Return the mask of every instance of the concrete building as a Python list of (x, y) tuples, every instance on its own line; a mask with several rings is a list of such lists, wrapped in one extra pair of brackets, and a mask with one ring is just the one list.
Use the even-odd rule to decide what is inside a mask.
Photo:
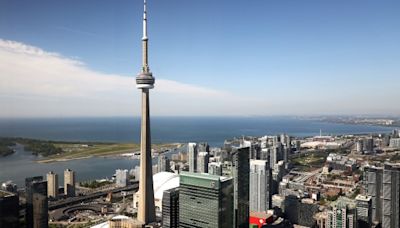
[(116, 172), (116, 186), (119, 187), (126, 187), (128, 185), (129, 181), (129, 176), (128, 171), (126, 168), (125, 170), (117, 169)]
[(210, 148), (207, 142), (202, 142), (198, 144), (198, 152), (210, 152), (210, 151), (209, 147)]
[(225, 228), (233, 226), (233, 183), (232, 178), (223, 177), (214, 175), (193, 173), (187, 172), (182, 172), (180, 179), (179, 204), (179, 227), (186, 228), (192, 227), (213, 228)]
[(390, 139), (389, 147), (394, 148), (400, 148), (400, 138), (394, 138)]
[(275, 147), (271, 148), (270, 153), (270, 158), (269, 162), (271, 168), (272, 167), (280, 160), (280, 152), (281, 152), (280, 150), (281, 146), (280, 142), (277, 142), (278, 146), (273, 146)]
[(279, 186), (282, 179), (285, 174), (285, 164), (283, 160), (279, 160), (273, 167), (270, 168), (274, 168), (271, 171), (270, 190), (270, 194), (277, 194), (279, 191)]
[(395, 138), (400, 138), (400, 130), (398, 129), (393, 129), (392, 133), (392, 137)]
[(279, 209), (277, 208), (284, 210), (284, 204), (285, 200), (284, 196), (276, 194), (275, 194), (270, 198), (272, 198), (271, 203), (271, 209)]
[(249, 183), (250, 175), (250, 167), (249, 154), (250, 150), (249, 146), (244, 148), (237, 148), (232, 151), (233, 156), (232, 163), (233, 167), (232, 168), (234, 184), (234, 227), (249, 227), (249, 191), (250, 181)]
[(189, 168), (189, 172), (196, 172), (197, 170), (197, 163), (198, 151), (197, 144), (195, 143), (189, 143), (188, 146), (188, 152)]
[(328, 212), (326, 211), (322, 211), (324, 212), (319, 212), (317, 213), (313, 216), (316, 221), (317, 227), (320, 228), (326, 228), (328, 227), (327, 222), (328, 224)]
[(57, 199), (58, 195), (58, 186), (59, 188), (58, 181), (58, 175), (52, 171), (48, 173), (47, 173), (46, 177), (47, 181), (47, 195), (50, 199), (51, 198)]
[(357, 227), (369, 228), (372, 224), (372, 198), (369, 196), (361, 195), (359, 195), (355, 198), (357, 207), (356, 209), (357, 213)]
[(200, 152), (198, 153), (197, 162), (197, 172), (200, 173), (208, 173), (209, 154), (208, 152)]
[(271, 195), (270, 191), (271, 183), (271, 172), (269, 166), (268, 161), (264, 160), (250, 160), (250, 200), (249, 205), (250, 211), (259, 212), (265, 211), (271, 208)]
[(400, 220), (399, 222), (400, 216), (400, 164), (385, 163), (383, 173), (383, 194), (382, 217), (382, 228), (400, 228)]
[(1, 190), (0, 191), (0, 227), (3, 228), (19, 228), (19, 199), (18, 195), (14, 193)]
[(162, 227), (165, 228), (175, 228), (179, 227), (179, 188), (171, 188), (173, 189), (166, 190), (164, 191), (162, 201)]
[(26, 226), (28, 228), (48, 228), (48, 212), (47, 189), (47, 181), (43, 181), (43, 176), (37, 176), (35, 177), (25, 178), (26, 196), (26, 210), (25, 214)]
[(75, 196), (75, 172), (69, 169), (66, 169), (64, 172), (64, 194), (69, 197), (71, 197)]
[(298, 153), (301, 149), (301, 141), (300, 140), (296, 140), (295, 143), (295, 148), (297, 152), (298, 150)]
[(208, 173), (212, 175), (217, 175), (222, 176), (222, 163), (220, 162), (210, 162), (208, 165)]

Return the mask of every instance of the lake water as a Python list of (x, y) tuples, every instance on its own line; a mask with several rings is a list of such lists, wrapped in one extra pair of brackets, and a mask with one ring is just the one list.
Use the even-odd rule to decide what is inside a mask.
[[(319, 134), (321, 128), (323, 134), (350, 134), (390, 132), (392, 128), (372, 126), (340, 124), (303, 120), (287, 117), (229, 117), (225, 118), (219, 117), (153, 117), (151, 125), (152, 129), (152, 142), (157, 143), (201, 141), (205, 141), (214, 146), (221, 146), (225, 139), (246, 135), (259, 136), (286, 133), (293, 136), (311, 136)], [(75, 141), (120, 142), (139, 142), (140, 134), (140, 118), (79, 118), (57, 119), (0, 119), (0, 136), (7, 137), (22, 137), (53, 140)], [(77, 181), (99, 178), (111, 177), (117, 169), (130, 169), (137, 165), (140, 161), (120, 157), (110, 158), (92, 158), (53, 163), (42, 164), (35, 162), (37, 158), (19, 147), (13, 155), (6, 157), (0, 158), (0, 182), (11, 180), (22, 187), (24, 182), (24, 178), (28, 176), (43, 175), (50, 171), (54, 171), (59, 174), (59, 183), (63, 184), (63, 170), (69, 168), (76, 171)]]

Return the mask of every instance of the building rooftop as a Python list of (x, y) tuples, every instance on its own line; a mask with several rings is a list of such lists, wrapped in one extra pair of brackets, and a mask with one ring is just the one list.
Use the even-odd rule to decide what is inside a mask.
[(226, 184), (226, 181), (232, 180), (232, 178), (215, 175), (213, 175), (206, 173), (198, 173), (182, 172), (180, 176), (180, 184), (181, 186), (186, 185), (200, 187), (214, 189), (220, 189), (225, 182)]
[(359, 194), (355, 199), (358, 201), (370, 201), (372, 197), (371, 196), (363, 195)]
[(197, 173), (187, 172), (183, 171), (181, 174), (182, 177), (191, 177), (204, 179), (216, 181), (224, 181), (231, 178), (222, 176), (214, 175), (206, 173)]
[(250, 159), (250, 163), (252, 164), (259, 165), (267, 165), (265, 164), (269, 161), (265, 160), (262, 160)]
[(356, 204), (355, 200), (353, 200), (349, 198), (341, 196), (342, 197), (340, 197), (335, 201), (331, 203), (332, 208), (333, 207), (342, 208), (346, 207), (349, 208), (356, 208)]

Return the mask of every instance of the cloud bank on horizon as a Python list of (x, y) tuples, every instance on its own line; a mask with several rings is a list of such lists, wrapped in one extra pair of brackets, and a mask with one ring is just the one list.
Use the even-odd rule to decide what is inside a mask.
[[(14, 41), (0, 39), (0, 104), (1, 108), (0, 117), (64, 117), (105, 116), (140, 116), (140, 92), (135, 87), (135, 81), (133, 76), (127, 76), (101, 73), (91, 69), (82, 62), (64, 56), (60, 54), (47, 52), (41, 48)], [(394, 104), (399, 91), (381, 91), (350, 96), (351, 91), (342, 94), (339, 88), (337, 94), (314, 94), (310, 92), (314, 84), (304, 91), (304, 95), (290, 98), (268, 92), (268, 86), (255, 97), (246, 96), (246, 90), (253, 89), (245, 86), (242, 91), (224, 91), (158, 78), (155, 71), (156, 83), (155, 88), (151, 93), (151, 109), (152, 115), (168, 116), (231, 116), (266, 115), (306, 115), (329, 114), (400, 114), (400, 106)]]
[[(134, 77), (101, 73), (88, 68), (84, 63), (55, 53), (46, 52), (40, 48), (18, 42), (0, 39), (0, 105), (2, 109), (0, 117), (44, 117), (125, 116), (140, 115), (140, 91), (136, 89)], [(152, 115), (174, 116), (189, 115), (247, 115), (252, 114), (252, 107), (254, 99), (238, 96), (230, 92), (211, 89), (164, 79), (158, 79), (156, 74), (156, 89), (151, 91), (151, 108)], [(248, 107), (243, 110), (239, 107)]]

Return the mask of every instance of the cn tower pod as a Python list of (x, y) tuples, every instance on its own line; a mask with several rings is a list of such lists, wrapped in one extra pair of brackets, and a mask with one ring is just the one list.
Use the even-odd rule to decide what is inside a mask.
[(154, 88), (154, 86), (155, 78), (153, 77), (151, 72), (142, 72), (138, 74), (136, 78), (136, 87), (139, 89), (150, 89)]

